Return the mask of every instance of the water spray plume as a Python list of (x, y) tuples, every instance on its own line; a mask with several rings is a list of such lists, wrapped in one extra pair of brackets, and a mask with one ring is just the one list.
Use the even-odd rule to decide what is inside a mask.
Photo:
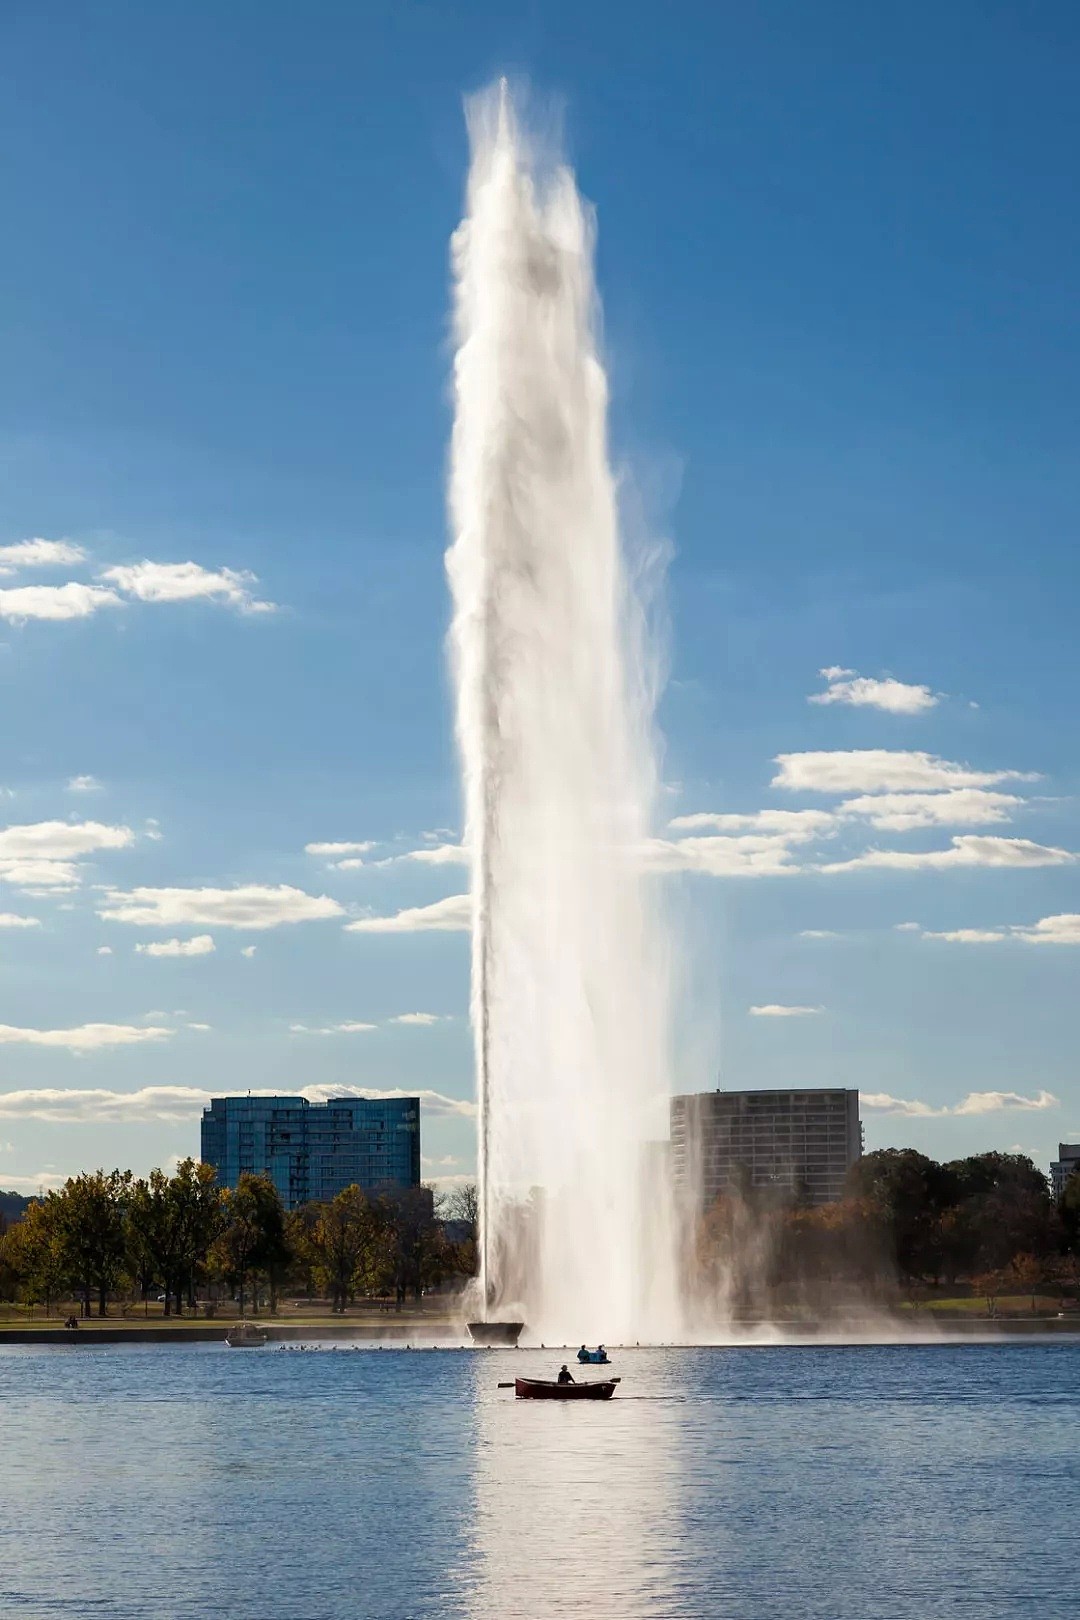
[(472, 1014), (479, 1116), (480, 1290), (485, 1315), (519, 1315), (548, 1338), (656, 1339), (675, 1331), (674, 1286), (663, 1151), (648, 1146), (668, 1136), (666, 951), (641, 853), (651, 832), (656, 785), (648, 644), (620, 533), (607, 441), (607, 382), (597, 350), (592, 218), (564, 164), (543, 165), (524, 135), (505, 81), (468, 105), (472, 152), (465, 217), (452, 243), (455, 301), (454, 420), (449, 496), (452, 537), (446, 560), (453, 599), (451, 643), (472, 897)]

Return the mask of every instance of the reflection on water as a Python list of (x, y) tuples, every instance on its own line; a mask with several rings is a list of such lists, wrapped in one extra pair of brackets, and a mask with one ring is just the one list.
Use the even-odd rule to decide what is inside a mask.
[[(474, 1516), (471, 1543), (475, 1558), (469, 1614), (477, 1620), (513, 1620), (517, 1617), (579, 1612), (596, 1617), (677, 1614), (670, 1574), (678, 1539), (674, 1478), (679, 1462), (674, 1409), (662, 1401), (634, 1398), (638, 1356), (616, 1354), (605, 1374), (625, 1378), (611, 1402), (516, 1402), (511, 1391), (493, 1391), (486, 1367), (478, 1367), (474, 1469)], [(532, 1376), (555, 1376), (561, 1357), (536, 1353), (515, 1356), (512, 1371), (528, 1369)], [(597, 1380), (599, 1368), (573, 1369), (578, 1377)]]
[(1056, 1620), (1074, 1611), (1075, 1514), (1080, 1494), (1080, 1343), (726, 1349), (619, 1352), (612, 1370), (624, 1379), (612, 1403), (521, 1403), (495, 1385), (520, 1370), (551, 1375), (562, 1356), (544, 1352), (230, 1352), (218, 1346), (0, 1351), (0, 1615), (18, 1620), (87, 1616), (121, 1620), (445, 1620), (539, 1620), (571, 1614), (598, 1620), (764, 1620), (927, 1620), (950, 1613), (972, 1620)]

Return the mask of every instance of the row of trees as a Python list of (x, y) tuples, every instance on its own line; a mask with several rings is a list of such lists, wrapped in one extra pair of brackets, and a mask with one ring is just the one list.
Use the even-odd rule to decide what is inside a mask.
[(27, 1206), (21, 1219), (0, 1230), (0, 1297), (51, 1307), (57, 1300), (79, 1298), (84, 1315), (107, 1315), (110, 1301), (163, 1297), (166, 1316), (193, 1308), (207, 1289), (227, 1291), (244, 1311), (247, 1301), (267, 1297), (272, 1312), (284, 1287), (330, 1299), (336, 1311), (363, 1296), (392, 1296), (400, 1303), (458, 1272), (472, 1273), (475, 1260), (475, 1194), (470, 1188), (459, 1191), (436, 1219), (433, 1195), (425, 1188), (390, 1190), (374, 1198), (351, 1186), (326, 1205), (309, 1205), (287, 1214), (270, 1179), (244, 1174), (234, 1190), (218, 1186), (211, 1166), (188, 1159), (171, 1176), (158, 1169), (142, 1180), (120, 1170), (82, 1174)]
[(1053, 1201), (1046, 1178), (1028, 1157), (991, 1152), (941, 1164), (913, 1150), (889, 1149), (865, 1155), (851, 1172), (844, 1199), (815, 1208), (745, 1187), (722, 1195), (699, 1219), (684, 1253), (684, 1279), (689, 1296), (707, 1301), (723, 1295), (731, 1309), (765, 1313), (780, 1300), (817, 1307), (828, 1299), (888, 1301), (899, 1286), (913, 1301), (921, 1293), (962, 1283), (986, 1299), (991, 1314), (999, 1295), (1056, 1292), (1070, 1300), (1080, 1284), (1080, 1177), (1075, 1177), (1058, 1205)]

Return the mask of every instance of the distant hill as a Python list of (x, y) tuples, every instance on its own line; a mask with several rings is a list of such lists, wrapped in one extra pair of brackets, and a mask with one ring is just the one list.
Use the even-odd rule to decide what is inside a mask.
[(16, 1193), (0, 1190), (0, 1215), (12, 1222), (21, 1218), (27, 1206), (32, 1200)]

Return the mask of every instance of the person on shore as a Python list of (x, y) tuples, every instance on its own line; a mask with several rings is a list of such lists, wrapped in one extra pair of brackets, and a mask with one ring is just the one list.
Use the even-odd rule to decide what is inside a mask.
[(576, 1382), (568, 1369), (567, 1365), (563, 1364), (560, 1370), (557, 1381), (559, 1385), (572, 1384)]

